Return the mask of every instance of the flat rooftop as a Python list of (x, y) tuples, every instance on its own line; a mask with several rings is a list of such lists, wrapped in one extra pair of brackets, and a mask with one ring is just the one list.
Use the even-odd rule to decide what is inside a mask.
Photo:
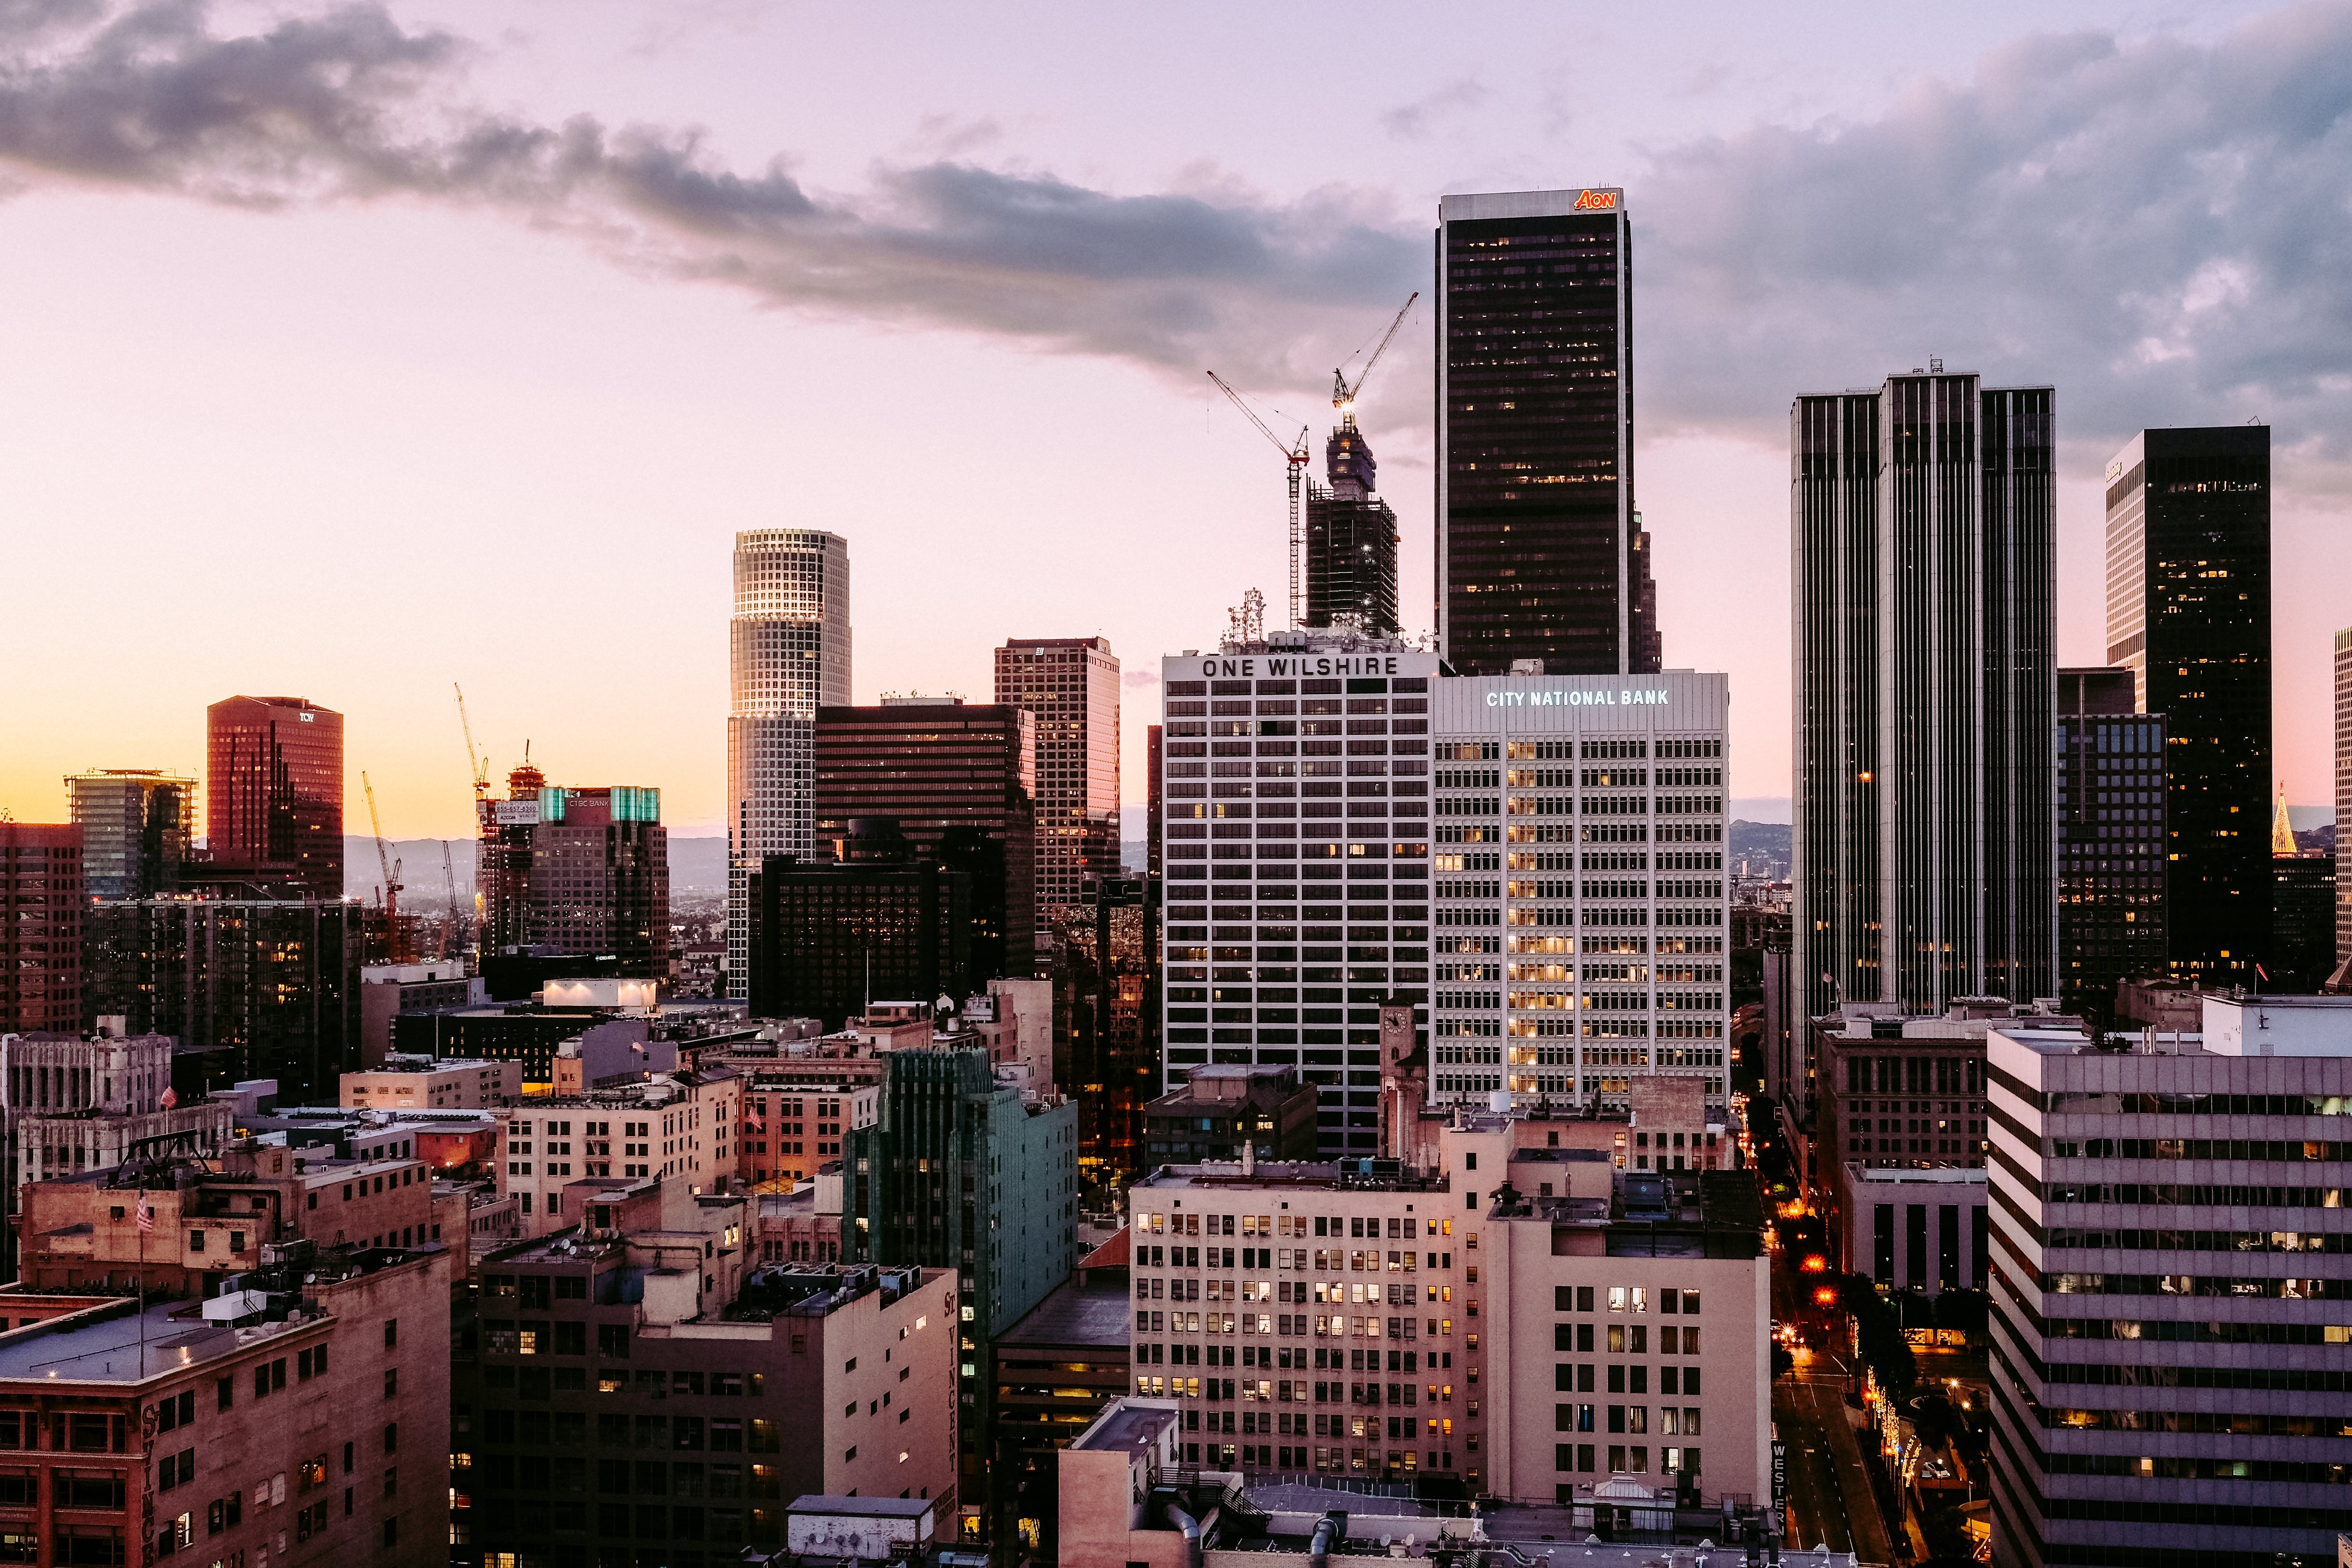
[(1091, 1451), (1130, 1450), (1151, 1444), (1180, 1415), (1176, 1408), (1120, 1403), (1111, 1407), (1070, 1446), (1075, 1448)]
[(1237, 1187), (1423, 1192), (1449, 1191), (1445, 1177), (1419, 1175), (1402, 1168), (1397, 1161), (1349, 1160), (1337, 1161), (1257, 1161), (1252, 1172), (1244, 1173), (1238, 1161), (1160, 1167), (1135, 1184), (1136, 1188), (1171, 1189)]
[(1000, 1347), (1017, 1344), (1099, 1346), (1127, 1347), (1130, 1324), (1129, 1293), (1124, 1279), (1091, 1281), (1082, 1289), (1074, 1277), (1055, 1289), (1035, 1308), (996, 1339)]
[(130, 1384), (186, 1370), (236, 1352), (241, 1347), (235, 1328), (208, 1323), (202, 1318), (200, 1302), (163, 1302), (139, 1312), (135, 1300), (126, 1300), (118, 1308), (100, 1308), (89, 1316), (78, 1315), (0, 1334), (0, 1380), (32, 1380)]

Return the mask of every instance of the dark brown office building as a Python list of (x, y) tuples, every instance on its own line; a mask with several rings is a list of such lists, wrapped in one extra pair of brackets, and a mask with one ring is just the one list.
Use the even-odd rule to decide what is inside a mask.
[(835, 859), (805, 862), (793, 856), (771, 855), (750, 880), (749, 1006), (754, 1018), (820, 1016), (827, 1029), (839, 1029), (871, 1000), (929, 1001), (940, 995), (964, 998), (977, 984), (969, 958), (970, 877), (933, 858), (921, 856), (889, 818), (856, 818), (835, 843)]
[(0, 1033), (76, 1032), (82, 1023), (81, 923), (84, 898), (83, 833), (79, 826), (20, 823), (0, 819)]
[(1206, 1161), (1238, 1161), (1246, 1143), (1258, 1160), (1315, 1160), (1318, 1145), (1317, 1086), (1300, 1079), (1297, 1069), (1282, 1066), (1211, 1066), (1193, 1068), (1188, 1080), (1143, 1107), (1146, 1165), (1192, 1164)]
[(1456, 671), (1467, 675), (1508, 674), (1518, 660), (1539, 660), (1546, 674), (1609, 674), (1652, 671), (1661, 667), (1647, 546), (1634, 506), (1629, 228), (1622, 190), (1570, 190), (1444, 196), (1436, 237), (1439, 279), (1436, 581), (1440, 647)]
[(2267, 426), (2145, 429), (2106, 468), (2107, 663), (2133, 670), (2139, 711), (2164, 714), (2168, 728), (2165, 816), (2169, 966), (2176, 976), (2212, 985), (2255, 984), (2254, 963), (2266, 958), (2273, 942), (2273, 879), (2268, 836), (2272, 772), (2270, 431)]
[(893, 817), (914, 852), (964, 872), (970, 879), (970, 964), (976, 980), (1034, 974), (1035, 898), (1033, 718), (1016, 706), (973, 706), (945, 700), (887, 700), (879, 707), (825, 707), (818, 709), (815, 747), (814, 835), (821, 855), (855, 817)]
[(669, 886), (666, 831), (659, 822), (659, 790), (637, 785), (585, 789), (542, 787), (539, 793), (538, 820), (530, 828), (530, 863), (525, 896), (525, 938), (530, 946), (588, 957), (608, 956), (615, 962), (613, 974), (667, 979), (669, 955)]
[(299, 887), (310, 897), (339, 900), (344, 894), (342, 829), (343, 751), (342, 715), (300, 698), (237, 696), (211, 705), (208, 710), (206, 822), (210, 858), (218, 873), (240, 875), (249, 881)]

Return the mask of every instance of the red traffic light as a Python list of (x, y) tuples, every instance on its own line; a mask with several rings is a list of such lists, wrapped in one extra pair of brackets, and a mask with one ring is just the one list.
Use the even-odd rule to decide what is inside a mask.
[(1838, 1292), (1834, 1287), (1825, 1285), (1817, 1289), (1814, 1293), (1814, 1299), (1817, 1303), (1825, 1306), (1835, 1305), (1838, 1300)]
[(1810, 1254), (1802, 1259), (1801, 1268), (1803, 1271), (1815, 1273), (1825, 1272), (1827, 1268), (1827, 1260), (1824, 1256), (1818, 1254)]

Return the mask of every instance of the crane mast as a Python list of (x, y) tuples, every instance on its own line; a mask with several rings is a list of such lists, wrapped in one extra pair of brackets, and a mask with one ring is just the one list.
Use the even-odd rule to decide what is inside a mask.
[(1302, 542), (1300, 521), (1301, 475), (1310, 457), (1305, 425), (1295, 440), (1286, 442), (1276, 433), (1238, 392), (1213, 371), (1208, 371), (1208, 376), (1259, 433), (1283, 452), (1287, 465), (1289, 544), (1290, 624), (1294, 628), (1304, 623), (1300, 577)]
[(397, 896), (403, 886), (398, 879), (398, 863), (391, 857), (387, 842), (382, 834), (376, 803), (367, 773), (362, 770), (362, 778), (382, 871), (383, 906), (386, 917), (386, 954), (398, 963), (404, 944), (399, 936)]

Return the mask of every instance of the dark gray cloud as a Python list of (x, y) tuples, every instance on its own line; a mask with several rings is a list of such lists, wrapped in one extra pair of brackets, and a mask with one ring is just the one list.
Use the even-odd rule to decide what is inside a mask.
[[(1769, 126), (1654, 149), (1633, 181), (1642, 401), (1647, 424), (1775, 431), (1795, 391), (1864, 383), (1927, 360), (2060, 385), (2063, 431), (2117, 437), (2142, 424), (2266, 416), (2294, 434), (2352, 427), (2352, 2), (2274, 12), (2212, 43), (2080, 33), (2023, 38), (1950, 79), (1922, 81), (1875, 119), (1797, 127)], [(1056, 351), (1118, 357), (1188, 375), (1213, 363), (1245, 384), (1299, 386), (1427, 275), (1427, 231), (1383, 202), (1339, 188), (1282, 204), (1224, 193), (1125, 195), (949, 159), (882, 167), (855, 196), (806, 189), (781, 158), (762, 169), (729, 168), (691, 131), (577, 119), (543, 125), (481, 110), (467, 92), (467, 42), (446, 32), (407, 30), (374, 6), (341, 6), (236, 37), (216, 30), (200, 0), (0, 0), (0, 177), (108, 184), (260, 207), (399, 197), (479, 206), (566, 232), (646, 273), (719, 281), (779, 304), (1000, 334)], [(1391, 115), (1402, 133), (1477, 95), (1459, 82)]]
[(202, 0), (37, 6), (0, 0), (0, 162), (20, 175), (116, 184), (258, 207), (405, 195), (501, 208), (582, 237), (645, 270), (731, 282), (782, 303), (964, 327), (1190, 372), (1212, 356), (1246, 378), (1272, 373), (1314, 317), (1397, 293), (1422, 269), (1421, 246), (1340, 192), (1279, 205), (1175, 194), (1125, 196), (948, 161), (884, 169), (855, 201), (809, 193), (779, 162), (752, 173), (724, 168), (688, 130), (604, 123), (583, 114), (557, 126), (529, 123), (475, 109), (464, 91), (468, 45), (446, 32), (405, 30), (376, 6), (344, 6), (236, 37), (215, 32)]
[(1662, 150), (1628, 200), (1640, 229), (1646, 406), (1675, 420), (1780, 423), (1793, 392), (1870, 382), (1939, 353), (1951, 367), (2059, 385), (2062, 431), (2087, 438), (2122, 436), (2143, 425), (2268, 416), (2285, 426), (2341, 430), (2352, 404), (2352, 5), (2297, 6), (2247, 24), (2210, 47), (2168, 37), (2128, 44), (2093, 32), (2026, 38), (1982, 58), (1965, 81), (1920, 83), (1875, 121), (1797, 129), (1768, 127)]
[(1389, 135), (1413, 140), (1425, 135), (1434, 121), (1476, 108), (1488, 98), (1487, 89), (1475, 79), (1465, 78), (1453, 80), (1414, 100), (1381, 113), (1378, 120)]

